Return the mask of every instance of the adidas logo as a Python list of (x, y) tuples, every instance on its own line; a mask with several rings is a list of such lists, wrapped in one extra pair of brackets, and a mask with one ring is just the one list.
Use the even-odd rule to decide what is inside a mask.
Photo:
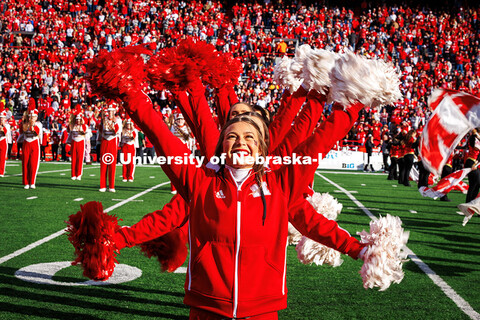
[(226, 198), (226, 197), (223, 192), (223, 190), (219, 190), (221, 191), (216, 192), (216, 198), (222, 199)]

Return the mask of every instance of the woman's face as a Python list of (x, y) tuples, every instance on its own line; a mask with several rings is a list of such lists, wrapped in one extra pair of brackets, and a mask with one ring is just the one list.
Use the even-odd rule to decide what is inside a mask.
[(233, 118), (238, 115), (248, 112), (250, 112), (252, 111), (250, 107), (248, 105), (241, 103), (239, 103), (235, 105), (230, 109), (230, 119), (227, 120), (229, 120)]
[(175, 121), (176, 125), (180, 127), (183, 127), (185, 124), (185, 119), (180, 117), (181, 118), (177, 118)]
[(256, 129), (248, 123), (244, 122), (236, 122), (228, 127), (225, 132), (223, 143), (223, 151), (226, 155), (226, 164), (234, 168), (240, 169), (243, 168), (253, 168), (253, 161), (244, 161), (248, 158), (252, 159), (256, 159), (256, 156), (259, 155), (259, 137)]

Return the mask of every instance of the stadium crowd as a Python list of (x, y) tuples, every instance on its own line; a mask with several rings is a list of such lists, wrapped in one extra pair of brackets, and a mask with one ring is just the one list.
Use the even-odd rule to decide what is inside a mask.
[[(85, 62), (92, 58), (101, 50), (111, 51), (121, 47), (143, 43), (155, 43), (157, 50), (176, 45), (181, 38), (192, 37), (214, 44), (219, 51), (230, 52), (242, 61), (243, 73), (235, 90), (240, 100), (263, 107), (274, 113), (279, 105), (283, 90), (273, 80), (274, 65), (285, 55), (294, 55), (296, 48), (303, 44), (338, 52), (350, 49), (361, 55), (391, 61), (400, 73), (403, 98), (394, 105), (363, 111), (354, 127), (339, 145), (354, 148), (363, 147), (371, 134), (375, 148), (380, 146), (384, 135), (395, 135), (397, 131), (413, 129), (421, 131), (431, 112), (426, 103), (432, 88), (441, 87), (465, 91), (480, 96), (479, 14), (480, 8), (454, 7), (447, 11), (430, 9), (418, 6), (373, 6), (364, 2), (356, 9), (315, 4), (306, 5), (279, 1), (243, 1), (227, 8), (223, 1), (109, 1), (87, 0), (75, 2), (60, 0), (50, 1), (28, 0), (15, 2), (7, 0), (0, 7), (0, 102), (6, 105), (8, 121), (12, 129), (11, 149), (19, 134), (20, 117), (33, 98), (46, 133), (43, 145), (62, 145), (65, 154), (68, 122), (73, 110), (79, 106), (83, 109), (86, 121), (94, 133), (101, 119), (101, 110), (105, 102), (91, 95), (84, 77), (86, 71)], [(171, 94), (167, 91), (148, 90), (157, 110), (163, 113), (165, 119), (171, 119), (171, 112), (175, 107)], [(214, 112), (214, 89), (208, 89), (208, 98)], [(326, 106), (324, 113), (328, 116), (332, 106)], [(9, 158), (17, 156), (9, 153)]]

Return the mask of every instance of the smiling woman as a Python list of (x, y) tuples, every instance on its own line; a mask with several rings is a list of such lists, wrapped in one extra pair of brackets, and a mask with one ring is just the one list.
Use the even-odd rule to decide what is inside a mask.
[[(128, 244), (128, 240), (142, 228), (142, 234), (167, 232), (173, 220), (183, 220), (189, 214), (189, 240), (190, 256), (185, 288), (186, 293), (184, 302), (191, 307), (190, 319), (214, 319), (227, 318), (278, 319), (277, 311), (286, 308), (286, 251), (289, 220), (305, 235), (351, 256), (357, 259), (364, 246), (334, 222), (316, 213), (303, 197), (305, 170), (309, 170), (308, 166), (296, 165), (287, 165), (273, 171), (266, 168), (262, 163), (236, 162), (235, 159), (268, 155), (268, 131), (263, 132), (251, 116), (237, 116), (226, 123), (220, 134), (215, 152), (216, 157), (225, 157), (225, 164), (198, 167), (189, 163), (162, 165), (163, 169), (190, 208), (181, 217), (178, 211), (164, 223), (156, 222), (151, 214), (134, 228), (124, 228), (113, 238), (119, 250)], [(172, 134), (164, 123), (155, 121), (155, 113), (147, 96), (140, 92), (127, 98), (127, 106), (136, 106), (135, 113), (126, 108), (133, 121), (140, 124), (154, 120), (157, 126), (139, 125), (152, 140), (159, 156), (178, 156), (188, 152), (186, 146), (177, 139), (173, 139)]]

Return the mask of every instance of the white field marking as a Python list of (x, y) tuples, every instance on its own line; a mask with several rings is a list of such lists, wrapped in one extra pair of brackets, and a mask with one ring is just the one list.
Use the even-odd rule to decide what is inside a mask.
[[(143, 200), (141, 199), (137, 200), (131, 200), (131, 202), (143, 202)], [(123, 201), (126, 199), (112, 199), (112, 201)]]
[(6, 167), (17, 167), (20, 165), (18, 164), (6, 164)]
[(396, 188), (398, 186), (396, 185), (392, 185), (392, 187)]
[(90, 285), (99, 286), (104, 285), (117, 284), (132, 281), (138, 278), (142, 275), (142, 271), (135, 267), (123, 264), (116, 264), (115, 268), (110, 278), (105, 281), (98, 281), (90, 280), (82, 282), (62, 282), (53, 280), (53, 276), (62, 269), (70, 267), (72, 265), (71, 261), (63, 261), (59, 262), (41, 263), (27, 266), (16, 271), (14, 276), (24, 281), (40, 284), (67, 286), (92, 286)]
[(73, 199), (73, 201), (81, 201), (85, 198), (75, 198), (77, 199)]
[(418, 212), (414, 210), (409, 210), (411, 214), (412, 213), (414, 214)]
[[(405, 247), (405, 251), (409, 256), (411, 260), (415, 262), (420, 269), (448, 296), (464, 313), (472, 319), (476, 320), (480, 320), (480, 314), (471, 307), (467, 301), (466, 301), (459, 295), (439, 276), (425, 263), (412, 251), (407, 247)], [(317, 175), (337, 188), (342, 191), (359, 207), (363, 210), (365, 214), (373, 220), (377, 220), (377, 218), (359, 201), (348, 191), (329, 179), (317, 172), (316, 171), (316, 175)]]
[[(342, 193), (345, 191), (341, 190), (334, 190), (335, 193)], [(353, 194), (354, 193), (358, 193), (358, 191), (352, 190), (353, 191), (348, 191)]]
[[(36, 174), (58, 173), (56, 172), (70, 172), (71, 170), (71, 168), (67, 168), (69, 169), (56, 170), (48, 171), (40, 171)], [(5, 175), (5, 177), (22, 176), (21, 172), (20, 174), (17, 174)], [(83, 168), (83, 170), (94, 169), (93, 167), (86, 167), (88, 168)], [(98, 169), (97, 167), (96, 169)], [(64, 173), (63, 175), (65, 175)]]
[(361, 186), (366, 186), (366, 184), (361, 184)]
[(65, 176), (67, 174), (65, 173), (60, 173), (61, 176)]
[(149, 178), (154, 179), (155, 177), (154, 176), (150, 176)]
[(91, 174), (88, 176), (94, 177), (95, 175), (96, 174)]
[[(373, 211), (381, 211), (380, 209), (376, 208), (367, 208), (368, 210)], [(346, 207), (346, 209), (351, 210), (356, 210), (359, 208), (355, 207)]]
[[(31, 244), (8, 255), (0, 258), (0, 264), (1, 264), (24, 253), (41, 245), (59, 236), (64, 234), (66, 232), (66, 228), (50, 235)], [(158, 188), (170, 183), (170, 181), (167, 181), (152, 187), (139, 193), (112, 206), (104, 210), (104, 212), (108, 212), (113, 210), (137, 198)]]
[(34, 196), (26, 198), (27, 200), (31, 200), (36, 199), (39, 197), (37, 196)]
[(187, 272), (187, 268), (185, 267), (180, 267), (173, 272), (174, 273), (185, 273)]

